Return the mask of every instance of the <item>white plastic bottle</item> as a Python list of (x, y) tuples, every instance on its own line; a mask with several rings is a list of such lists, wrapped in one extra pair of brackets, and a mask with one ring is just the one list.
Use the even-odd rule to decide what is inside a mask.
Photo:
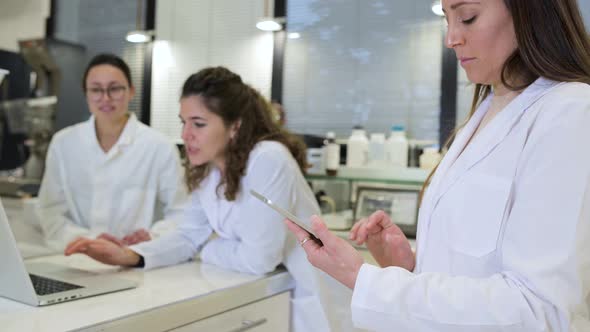
[(440, 162), (441, 156), (441, 155), (438, 150), (438, 147), (426, 147), (423, 152), (420, 156), (419, 158), (420, 168), (422, 169), (431, 170)]
[(381, 133), (373, 133), (370, 135), (369, 146), (368, 161), (368, 165), (372, 167), (381, 167), (386, 166), (385, 143), (385, 134)]
[(404, 126), (400, 125), (394, 125), (391, 129), (391, 134), (386, 143), (386, 159), (388, 164), (392, 166), (407, 167), (408, 163), (408, 141), (406, 137), (405, 130)]
[(335, 132), (328, 132), (326, 135), (326, 139), (324, 143), (324, 155), (325, 161), (324, 163), (327, 175), (333, 176), (337, 175), (338, 170), (340, 161), (340, 146), (335, 140)]
[(368, 153), (368, 149), (369, 143), (363, 128), (359, 126), (354, 126), (352, 133), (347, 142), (347, 160), (346, 165), (349, 167), (362, 167), (366, 165), (367, 161)]

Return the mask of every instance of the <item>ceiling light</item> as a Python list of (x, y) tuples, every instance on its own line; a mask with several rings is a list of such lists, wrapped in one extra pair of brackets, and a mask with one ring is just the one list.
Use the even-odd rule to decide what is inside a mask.
[(285, 17), (274, 17), (270, 14), (270, 10), (269, 1), (265, 0), (264, 3), (264, 16), (257, 21), (256, 26), (259, 29), (265, 31), (279, 31), (283, 29), (283, 23), (285, 23)]
[(259, 19), (256, 25), (257, 28), (264, 31), (278, 31), (282, 30), (282, 24), (284, 20), (280, 18), (267, 18), (269, 17), (265, 18)]
[(136, 31), (132, 31), (128, 32), (126, 36), (126, 40), (133, 43), (143, 43), (151, 41), (153, 36), (153, 31), (137, 30)]
[(299, 39), (301, 37), (300, 33), (296, 32), (292, 32), (288, 34), (288, 38), (291, 39)]
[(432, 12), (438, 16), (445, 16), (444, 11), (443, 13), (442, 5), (440, 1), (434, 1), (431, 8)]
[(134, 31), (128, 32), (126, 36), (126, 40), (133, 43), (143, 43), (152, 41), (155, 32), (149, 30), (145, 30), (142, 22), (143, 10), (142, 4), (144, 0), (137, 0), (136, 22), (136, 26)]

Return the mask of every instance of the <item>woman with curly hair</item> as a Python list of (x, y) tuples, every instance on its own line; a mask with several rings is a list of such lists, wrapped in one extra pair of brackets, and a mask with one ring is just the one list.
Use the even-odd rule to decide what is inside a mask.
[[(253, 88), (242, 82), (240, 76), (222, 67), (204, 69), (190, 76), (184, 84), (180, 100), (180, 118), (183, 124), (182, 135), (186, 153), (185, 172), (187, 185), (192, 194), (185, 211), (185, 218), (173, 234), (126, 248), (100, 239), (83, 241), (68, 247), (66, 254), (83, 253), (106, 264), (152, 268), (187, 261), (200, 252), (200, 261), (225, 268), (253, 274), (264, 274), (272, 271), (280, 264), (284, 264), (295, 280), (292, 304), (292, 331), (327, 331), (331, 329), (327, 318), (325, 297), (320, 297), (320, 273), (307, 260), (304, 252), (294, 236), (288, 232), (279, 214), (265, 207), (248, 193), (253, 188), (294, 214), (306, 217), (321, 213), (314, 196), (303, 176), (305, 168), (305, 147), (302, 141), (287, 132), (272, 120), (269, 103)], [(331, 328), (340, 331), (345, 329), (348, 314), (332, 321), (339, 326)]]

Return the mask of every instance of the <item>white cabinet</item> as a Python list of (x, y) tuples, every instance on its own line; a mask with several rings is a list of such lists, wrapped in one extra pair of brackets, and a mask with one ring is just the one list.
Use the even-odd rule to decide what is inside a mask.
[(172, 330), (176, 332), (202, 331), (235, 332), (276, 332), (289, 331), (290, 305), (290, 292), (284, 292), (277, 295), (228, 311), (194, 322)]

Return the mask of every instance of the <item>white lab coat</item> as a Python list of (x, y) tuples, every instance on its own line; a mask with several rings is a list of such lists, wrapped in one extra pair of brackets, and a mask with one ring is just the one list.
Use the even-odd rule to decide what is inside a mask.
[[(174, 227), (175, 223), (174, 219), (181, 216), (183, 203), (188, 199), (178, 151), (172, 142), (163, 135), (139, 122), (134, 114), (131, 114), (122, 133), (115, 145), (106, 154), (100, 147), (96, 134), (94, 116), (85, 122), (68, 127), (55, 134), (49, 146), (45, 171), (39, 195), (38, 209), (39, 223), (49, 246), (60, 251), (72, 240), (79, 236), (94, 237), (106, 231), (120, 238), (142, 228), (154, 230), (151, 235), (155, 236)], [(159, 210), (164, 215), (166, 222), (158, 222), (152, 226)]]
[(466, 146), (490, 105), (490, 98), (485, 100), (458, 136), (440, 165), (425, 196), (419, 215), (417, 246), (417, 263), (414, 273), (395, 267), (382, 269), (363, 264), (355, 286), (352, 303), (353, 319), (356, 326), (382, 331), (590, 331), (588, 296), (590, 284), (590, 155), (587, 146), (590, 141), (590, 86), (579, 83), (558, 83), (540, 78), (507, 106)]
[[(283, 223), (283, 217), (249, 194), (250, 189), (258, 191), (280, 206), (305, 219), (320, 212), (314, 196), (289, 151), (279, 142), (265, 141), (257, 144), (250, 154), (245, 175), (241, 180), (239, 194), (234, 202), (226, 201), (222, 188), (216, 192), (220, 179), (220, 172), (215, 168), (192, 194), (191, 200), (186, 208), (184, 219), (174, 232), (155, 240), (129, 247), (143, 256), (146, 269), (182, 262), (193, 258), (201, 248), (200, 258), (203, 262), (246, 273), (261, 274), (273, 271), (282, 262), (295, 279), (295, 289), (292, 300), (292, 331), (330, 331), (329, 324), (333, 326), (333, 331), (342, 331), (346, 321), (352, 327), (349, 309), (339, 312), (326, 312), (327, 295), (324, 282), (327, 278), (307, 261), (305, 253)], [(214, 230), (217, 236), (206, 242)], [(328, 323), (327, 316), (333, 321)]]

